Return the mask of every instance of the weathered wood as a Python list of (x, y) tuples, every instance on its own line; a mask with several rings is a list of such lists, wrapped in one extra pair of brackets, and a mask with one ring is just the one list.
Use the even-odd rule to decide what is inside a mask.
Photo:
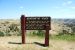
[[(21, 25), (22, 37), (22, 44), (25, 44), (25, 40), (27, 40), (25, 38), (26, 30), (46, 30), (45, 37), (45, 46), (49, 46), (49, 30), (51, 30), (51, 18), (49, 17), (25, 17), (23, 14), (21, 17)], [(34, 28), (34, 26), (35, 26), (35, 27)]]
[(45, 37), (45, 46), (49, 46), (49, 26), (46, 26), (46, 30)]
[(26, 26), (25, 21), (25, 16), (23, 14), (21, 17), (21, 25), (22, 37), (22, 44), (25, 44), (25, 35), (26, 33), (25, 24)]
[[(44, 17), (26, 17), (26, 30), (45, 30), (45, 27), (43, 26), (47, 25), (50, 26), (50, 17), (46, 17), (48, 16)], [(34, 28), (34, 26), (35, 26), (35, 27)], [(50, 27), (49, 28), (50, 30)]]

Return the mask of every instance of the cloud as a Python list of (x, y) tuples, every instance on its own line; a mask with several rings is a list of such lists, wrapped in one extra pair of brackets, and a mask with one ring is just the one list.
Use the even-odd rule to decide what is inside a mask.
[(67, 4), (71, 4), (72, 2), (73, 1), (68, 1)]
[(65, 2), (62, 4), (63, 6), (72, 4), (72, 1), (69, 1)]
[(75, 7), (70, 7), (73, 9), (75, 9)]
[(25, 7), (21, 6), (19, 7), (22, 9)]
[(54, 6), (53, 8), (57, 9), (61, 9), (63, 7), (59, 6)]
[(70, 9), (75, 9), (75, 6), (70, 6), (72, 7), (67, 7)]
[(59, 7), (53, 7), (56, 8), (61, 8)]
[(62, 6), (66, 5), (65, 1), (62, 5), (64, 5)]

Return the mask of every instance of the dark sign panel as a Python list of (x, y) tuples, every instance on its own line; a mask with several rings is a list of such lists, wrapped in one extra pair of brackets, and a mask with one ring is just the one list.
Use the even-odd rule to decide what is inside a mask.
[(26, 30), (45, 30), (47, 25), (49, 28), (50, 29), (51, 29), (50, 26), (50, 22), (51, 18), (49, 17), (25, 17), (26, 25)]

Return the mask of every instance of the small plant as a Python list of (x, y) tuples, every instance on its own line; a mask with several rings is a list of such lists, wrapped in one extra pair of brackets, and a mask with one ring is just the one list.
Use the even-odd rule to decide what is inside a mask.
[(4, 33), (0, 31), (0, 36), (2, 36), (3, 38), (4, 34)]
[(21, 32), (20, 32), (16, 34), (18, 35), (16, 36), (21, 36)]
[(42, 30), (38, 30), (37, 35), (40, 36), (44, 36), (44, 32)]
[(18, 31), (19, 30), (16, 24), (12, 24), (9, 26), (10, 30), (14, 31)]
[(33, 35), (37, 35), (37, 33), (35, 31), (31, 34)]
[(31, 34), (33, 35), (43, 37), (45, 33), (41, 30), (38, 30), (38, 32), (36, 32), (35, 31)]
[(13, 36), (9, 33), (7, 34), (5, 35), (7, 36)]

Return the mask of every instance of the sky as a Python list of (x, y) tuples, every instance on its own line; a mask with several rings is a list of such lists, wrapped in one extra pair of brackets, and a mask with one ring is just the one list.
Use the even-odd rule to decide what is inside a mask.
[(0, 19), (20, 19), (20, 18), (22, 14), (28, 17), (31, 16), (50, 16), (52, 18), (75, 18), (75, 0), (0, 0)]

